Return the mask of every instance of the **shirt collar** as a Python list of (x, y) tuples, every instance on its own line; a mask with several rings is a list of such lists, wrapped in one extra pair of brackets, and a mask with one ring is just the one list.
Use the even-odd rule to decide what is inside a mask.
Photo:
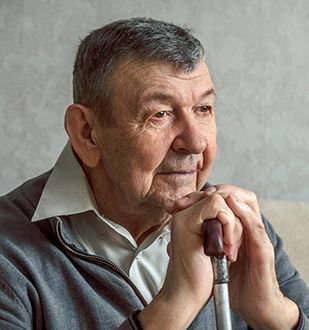
[(91, 210), (98, 214), (98, 209), (92, 192), (87, 180), (87, 178), (83, 170), (75, 156), (72, 150), (70, 143), (68, 142), (60, 155), (44, 188), (42, 194), (31, 221), (37, 221), (53, 217), (80, 213)]

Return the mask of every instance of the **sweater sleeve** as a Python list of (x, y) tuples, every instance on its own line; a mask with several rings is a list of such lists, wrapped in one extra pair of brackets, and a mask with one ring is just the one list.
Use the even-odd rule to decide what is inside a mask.
[(137, 330), (141, 329), (136, 323), (131, 314), (128, 319), (127, 319), (119, 326), (117, 330)]
[(18, 297), (13, 287), (10, 286), (6, 283), (4, 278), (0, 275), (0, 329), (6, 329), (10, 330), (21, 329), (31, 329), (32, 325), (31, 318), (25, 307), (22, 302)]
[(266, 231), (274, 247), (275, 255), (276, 276), (279, 283), (280, 288), (284, 295), (297, 304), (299, 308), (301, 313), (300, 317), (300, 321), (298, 329), (309, 329), (309, 289), (305, 282), (301, 279), (299, 274), (297, 270), (293, 267), (288, 257), (283, 248), (283, 244), (281, 239), (275, 232), (271, 224), (263, 216), (263, 222), (264, 222)]
[[(300, 312), (299, 324), (296, 330), (309, 330), (309, 289), (305, 282), (301, 279), (299, 274), (295, 268), (292, 265), (287, 255), (283, 249), (282, 239), (277, 235), (271, 224), (263, 216), (263, 222), (264, 222), (266, 231), (274, 247), (275, 255), (275, 259), (276, 273), (280, 288), (284, 295), (293, 301), (298, 305)], [(135, 323), (133, 316), (132, 315), (120, 325), (119, 330), (136, 330), (141, 328)]]

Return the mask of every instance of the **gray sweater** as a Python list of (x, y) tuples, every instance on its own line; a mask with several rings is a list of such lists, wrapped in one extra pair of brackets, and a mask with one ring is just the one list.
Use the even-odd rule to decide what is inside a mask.
[[(30, 221), (50, 172), (27, 182), (7, 195), (0, 198), (0, 329), (131, 329), (135, 326), (130, 316), (136, 309), (143, 309), (146, 303), (137, 289), (126, 274), (110, 261), (100, 256), (92, 256), (87, 254), (74, 238), (70, 234), (61, 218), (52, 218), (34, 223)], [(276, 266), (277, 276), (282, 292), (291, 299), (297, 303), (302, 313), (300, 329), (309, 328), (309, 291), (307, 286), (299, 277), (298, 273), (291, 265), (287, 256), (282, 249), (282, 243), (269, 223), (265, 220), (267, 232), (274, 246), (276, 254)], [(213, 300), (211, 299), (192, 323), (189, 329), (215, 329), (215, 321)], [(233, 329), (247, 329), (248, 325), (233, 314), (232, 317)]]

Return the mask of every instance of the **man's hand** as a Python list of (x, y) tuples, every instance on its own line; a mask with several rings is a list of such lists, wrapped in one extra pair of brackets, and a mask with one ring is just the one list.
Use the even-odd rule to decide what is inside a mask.
[(273, 247), (265, 231), (256, 197), (253, 193), (233, 186), (221, 185), (207, 189), (203, 192), (195, 192), (177, 201), (167, 211), (173, 214), (171, 243), (168, 248), (170, 261), (164, 285), (157, 297), (139, 316), (143, 326), (147, 329), (164, 327), (166, 329), (182, 329), (188, 327), (200, 310), (210, 298), (212, 292), (213, 280), (212, 266), (210, 260), (204, 253), (201, 234), (203, 221), (216, 218), (220, 221), (223, 227), (224, 249), (226, 255), (232, 263), (230, 267), (230, 299), (232, 309), (253, 328), (262, 329), (293, 329), (297, 323), (299, 314), (297, 306), (291, 301), (283, 296), (279, 288), (275, 272), (275, 260)]
[(203, 245), (201, 234), (202, 223), (206, 220), (217, 218), (223, 224), (224, 242), (224, 246), (225, 252), (230, 260), (234, 260), (242, 239), (242, 227), (223, 197), (217, 193), (215, 187), (203, 192), (195, 192), (179, 200), (167, 211), (174, 214), (172, 221), (171, 236), (171, 242), (168, 248), (168, 252), (170, 256), (170, 260), (164, 284), (159, 294), (147, 308), (140, 313), (139, 317), (145, 329), (157, 328), (172, 329), (182, 329), (188, 327), (200, 310), (207, 302), (211, 296), (213, 284), (213, 276), (210, 258), (204, 254)]
[(239, 251), (237, 261), (230, 266), (230, 286), (229, 284), (231, 306), (234, 311), (243, 319), (254, 328), (261, 329), (293, 329), (298, 322), (299, 312), (296, 304), (284, 297), (280, 290), (276, 277), (275, 268), (275, 259), (273, 247), (264, 228), (257, 200), (255, 194), (236, 187), (221, 185), (217, 187), (217, 193), (223, 197), (232, 211), (241, 221), (243, 227), (244, 239)]

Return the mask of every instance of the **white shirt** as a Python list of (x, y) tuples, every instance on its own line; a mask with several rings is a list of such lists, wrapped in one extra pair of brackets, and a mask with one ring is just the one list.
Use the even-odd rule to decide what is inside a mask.
[(37, 221), (56, 216), (68, 216), (62, 221), (66, 221), (76, 238), (89, 254), (104, 256), (112, 261), (127, 273), (133, 282), (138, 288), (148, 303), (156, 296), (163, 284), (169, 259), (166, 248), (170, 240), (170, 223), (150, 235), (138, 246), (131, 234), (122, 226), (106, 218), (99, 213), (94, 197), (83, 170), (73, 153), (70, 145), (68, 142), (56, 163), (52, 172), (43, 190), (40, 200), (31, 221)]

